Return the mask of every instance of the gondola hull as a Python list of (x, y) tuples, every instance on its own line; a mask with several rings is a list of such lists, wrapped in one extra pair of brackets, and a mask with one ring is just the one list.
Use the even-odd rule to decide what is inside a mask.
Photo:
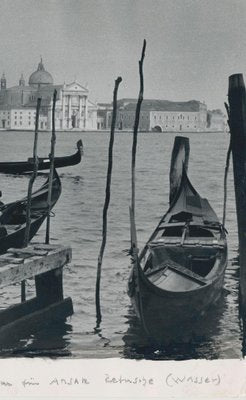
[[(23, 247), (26, 227), (26, 212), (27, 198), (25, 197), (18, 201), (4, 205), (1, 209), (2, 213), (0, 217), (0, 254), (5, 253), (8, 249), (13, 247), (18, 248)], [(29, 240), (33, 238), (41, 226), (48, 214), (48, 180), (40, 189), (35, 191), (32, 195), (31, 202), (31, 218)], [(59, 177), (55, 171), (52, 187), (51, 208), (53, 208), (60, 196), (61, 192), (61, 183)]]
[[(11, 174), (21, 174), (25, 173), (32, 172), (34, 167), (33, 161), (34, 160), (30, 159), (26, 161), (14, 162), (0, 162), (0, 173)], [(72, 155), (68, 156), (60, 157), (55, 157), (54, 164), (55, 168), (70, 166), (80, 163), (82, 154), (83, 152), (83, 148), (82, 141), (77, 142), (78, 151)], [(40, 171), (50, 169), (50, 162), (49, 158), (39, 158), (38, 170)]]
[(169, 342), (182, 337), (188, 332), (192, 334), (194, 325), (219, 298), (223, 287), (224, 276), (227, 263), (227, 253), (226, 232), (206, 199), (201, 198), (190, 182), (184, 169), (179, 190), (168, 211), (162, 218), (140, 255), (133, 254), (133, 266), (128, 285), (128, 293), (132, 301), (136, 314), (141, 322), (146, 334), (150, 337), (162, 342)]
[(138, 266), (134, 266), (129, 280), (128, 291), (133, 306), (136, 314), (142, 323), (143, 328), (148, 336), (168, 343), (174, 340), (182, 339), (183, 334), (188, 331), (193, 332), (192, 327), (209, 309), (211, 305), (214, 305), (219, 298), (223, 287), (224, 275), (227, 263), (227, 252), (225, 249), (219, 261), (219, 272), (216, 277), (206, 284), (193, 290), (180, 292), (180, 291), (172, 291), (160, 289), (154, 285), (144, 274), (142, 268)]
[[(7, 236), (0, 236), (0, 254), (4, 254), (9, 248), (19, 248), (23, 247), (25, 234), (25, 225), (23, 225), (18, 228), (10, 233), (9, 232)], [(31, 221), (29, 238), (32, 239), (38, 231), (46, 217), (46, 215), (44, 215), (40, 217)]]

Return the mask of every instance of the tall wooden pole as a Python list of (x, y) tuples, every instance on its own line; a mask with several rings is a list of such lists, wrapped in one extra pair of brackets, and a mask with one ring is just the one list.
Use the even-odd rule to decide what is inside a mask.
[(111, 179), (113, 163), (113, 153), (114, 137), (116, 120), (117, 110), (117, 97), (118, 89), (119, 85), (123, 78), (118, 77), (115, 82), (113, 97), (113, 107), (110, 138), (108, 153), (108, 164), (106, 186), (105, 195), (105, 199), (103, 211), (103, 218), (102, 237), (102, 241), (99, 253), (98, 260), (97, 270), (96, 289), (96, 316), (97, 328), (99, 327), (102, 318), (101, 314), (100, 299), (100, 292), (101, 270), (104, 252), (106, 244), (107, 234), (107, 214), (110, 201), (110, 195)]
[[(35, 126), (34, 142), (33, 149), (33, 156), (34, 164), (33, 171), (31, 177), (29, 181), (28, 188), (27, 202), (26, 211), (26, 226), (24, 240), (24, 247), (28, 246), (30, 234), (31, 218), (31, 201), (32, 191), (33, 185), (37, 175), (38, 169), (38, 158), (37, 153), (38, 135), (39, 121), (39, 117), (41, 102), (41, 98), (38, 98), (37, 101), (36, 111)], [(21, 281), (21, 301), (24, 302), (26, 298), (25, 291), (25, 281)]]
[(48, 201), (47, 199), (48, 207), (47, 221), (46, 228), (46, 234), (45, 243), (49, 245), (50, 229), (50, 216), (51, 206), (52, 192), (52, 188), (54, 169), (54, 165), (55, 145), (56, 141), (55, 126), (55, 110), (57, 94), (57, 90), (54, 90), (53, 98), (52, 115), (52, 126), (51, 147), (51, 151), (49, 156), (50, 162), (49, 182), (48, 191)]
[[(131, 185), (132, 189), (131, 200), (131, 206), (130, 210), (131, 220), (131, 249), (133, 252), (133, 246), (137, 251), (137, 240), (135, 222), (135, 170), (136, 160), (137, 142), (139, 122), (140, 116), (141, 106), (143, 99), (144, 86), (143, 69), (143, 63), (145, 55), (146, 44), (146, 40), (144, 40), (143, 45), (141, 57), (139, 61), (139, 67), (140, 87), (138, 99), (136, 109), (135, 115), (135, 119), (133, 133), (132, 153), (131, 174)], [(134, 241), (133, 238), (133, 230), (135, 230), (134, 235)]]
[(240, 274), (240, 283), (241, 303), (243, 314), (246, 315), (246, 94), (244, 82), (242, 74), (236, 74), (229, 77), (229, 90), (228, 94), (229, 106), (229, 124), (231, 135), (231, 146), (233, 163), (234, 179), (234, 183), (236, 202), (237, 222), (238, 226), (239, 246)]
[(28, 190), (27, 200), (26, 215), (26, 227), (24, 241), (24, 247), (28, 246), (29, 240), (30, 231), (30, 227), (31, 199), (33, 185), (37, 175), (38, 167), (38, 158), (37, 153), (38, 135), (39, 117), (41, 102), (41, 98), (38, 98), (37, 101), (36, 111), (35, 128), (34, 142), (33, 149), (33, 155), (34, 165), (32, 174), (29, 181)]

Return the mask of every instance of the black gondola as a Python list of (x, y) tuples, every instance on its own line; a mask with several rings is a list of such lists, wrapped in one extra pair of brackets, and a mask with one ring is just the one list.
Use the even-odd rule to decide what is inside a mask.
[[(11, 247), (19, 248), (23, 246), (26, 226), (26, 216), (27, 196), (17, 201), (0, 206), (0, 254), (5, 253)], [(47, 180), (42, 186), (41, 188), (33, 192), (31, 199), (31, 210), (30, 241), (34, 236), (47, 216), (48, 210), (48, 188), (49, 184)], [(61, 183), (57, 173), (54, 169), (54, 175), (52, 185), (51, 207), (54, 207), (61, 193)]]
[(215, 213), (206, 199), (200, 197), (190, 182), (184, 167), (179, 189), (167, 213), (163, 216), (154, 232), (138, 257), (134, 257), (134, 262), (128, 285), (128, 293), (131, 299), (136, 313), (149, 337), (162, 339), (171, 342), (175, 336), (182, 336), (185, 327), (192, 328), (192, 321), (197, 321), (214, 302), (219, 298), (223, 285), (224, 275), (227, 263), (227, 246), (225, 229), (219, 221)]
[[(20, 174), (34, 171), (33, 170), (33, 160), (34, 159), (30, 158), (26, 161), (6, 162), (0, 162), (0, 173), (13, 174)], [(83, 144), (81, 139), (77, 143), (77, 151), (73, 155), (60, 157), (55, 157), (54, 164), (55, 168), (70, 166), (80, 163), (83, 152)], [(50, 168), (50, 158), (38, 158), (39, 162), (38, 169), (39, 171), (46, 170)]]

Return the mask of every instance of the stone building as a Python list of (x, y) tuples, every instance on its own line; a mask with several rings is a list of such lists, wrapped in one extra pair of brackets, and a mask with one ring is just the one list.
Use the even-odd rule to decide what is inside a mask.
[(70, 130), (74, 129), (81, 130), (97, 130), (97, 105), (90, 101), (88, 97), (89, 93), (87, 89), (77, 82), (73, 82), (68, 84), (55, 85), (51, 74), (45, 69), (41, 58), (37, 70), (31, 74), (27, 86), (22, 74), (19, 80), (19, 85), (8, 88), (4, 73), (1, 79), (0, 102), (0, 128), (6, 129), (23, 130), (33, 130), (35, 126), (36, 105), (38, 96), (42, 98), (40, 114), (39, 129), (50, 130), (52, 126), (52, 109), (53, 95), (55, 88), (57, 91), (57, 97), (55, 117), (56, 130)]
[[(146, 131), (173, 132), (203, 132), (208, 130), (208, 112), (206, 104), (196, 100), (193, 100), (185, 102), (173, 102), (165, 100), (147, 100), (142, 101), (139, 125), (139, 131)], [(122, 99), (118, 101), (118, 106), (117, 121), (116, 125), (119, 130), (132, 130), (134, 125), (136, 105), (137, 101), (136, 99)], [(211, 118), (211, 127), (216, 126), (219, 128), (215, 130), (224, 130), (219, 122), (221, 116), (215, 117), (214, 114)], [(112, 114), (111, 112), (107, 114), (104, 112), (107, 127), (110, 128)]]
[(98, 130), (104, 130), (109, 128), (110, 120), (113, 108), (112, 104), (108, 103), (98, 103), (97, 123), (97, 125)]

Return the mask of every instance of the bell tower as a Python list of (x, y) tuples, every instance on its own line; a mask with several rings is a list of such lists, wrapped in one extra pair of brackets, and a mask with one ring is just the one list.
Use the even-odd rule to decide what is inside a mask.
[(19, 86), (25, 86), (25, 82), (24, 77), (22, 72), (20, 79), (19, 80)]
[(5, 90), (6, 88), (6, 78), (4, 73), (3, 72), (1, 79), (1, 90)]

